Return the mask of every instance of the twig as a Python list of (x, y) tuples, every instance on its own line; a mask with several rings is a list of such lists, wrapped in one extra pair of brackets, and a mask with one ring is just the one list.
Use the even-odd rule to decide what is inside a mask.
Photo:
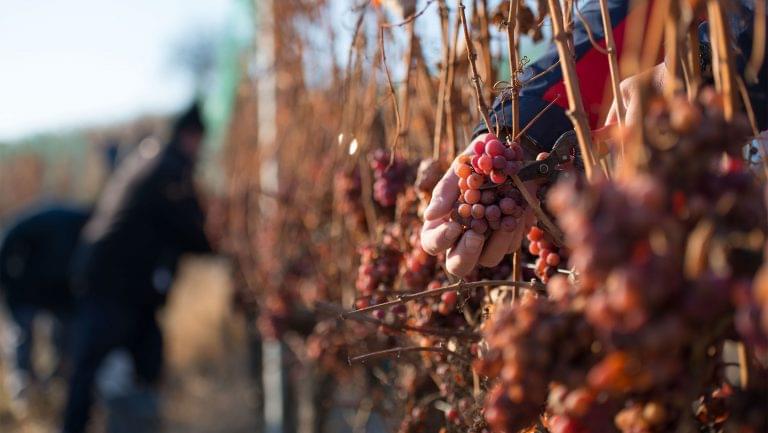
[[(495, 78), (491, 53), (491, 37), (489, 29), (489, 17), (487, 0), (478, 0), (478, 15), (480, 26), (480, 42), (483, 53), (483, 61), (486, 79), (491, 83)], [(490, 98), (494, 98), (492, 94)]]
[[(605, 48), (601, 47), (595, 39), (591, 27), (584, 17), (577, 5), (576, 4), (575, 10), (576, 14), (583, 26), (587, 34), (589, 40), (593, 48), (602, 54), (608, 55), (608, 52)], [(603, 2), (605, 0), (601, 0), (601, 7)]]
[[(620, 89), (620, 74), (619, 70), (618, 57), (611, 19), (607, 4), (607, 0), (599, 0), (600, 7), (606, 45), (609, 64), (614, 100), (616, 104), (618, 117), (618, 123), (620, 128), (624, 126), (626, 111)], [(621, 154), (624, 155), (624, 147), (622, 138)]]
[(435, 352), (454, 357), (459, 360), (467, 364), (471, 364), (471, 361), (465, 357), (444, 347), (426, 346), (412, 346), (408, 347), (399, 347), (373, 352), (348, 359), (349, 365), (351, 365), (356, 362), (360, 362), (363, 363), (370, 359), (376, 358), (384, 356), (395, 355), (398, 357), (405, 352)]
[[(403, 324), (390, 324), (383, 321), (367, 315), (356, 315), (345, 318), (356, 321), (370, 323), (379, 326), (384, 326), (390, 329), (403, 332), (408, 331), (445, 337), (452, 337), (473, 340), (478, 340), (482, 338), (480, 334), (470, 331), (462, 331), (449, 328), (445, 328), (418, 326)], [(345, 311), (338, 305), (326, 302), (317, 302), (316, 306), (320, 309), (326, 310), (327, 314), (337, 317)]]
[(392, 82), (391, 77), (386, 60), (386, 52), (384, 44), (384, 28), (383, 24), (380, 26), (379, 39), (382, 66), (385, 72), (386, 77), (391, 97), (396, 120), (396, 130), (391, 147), (392, 148), (389, 165), (393, 163), (401, 135), (402, 123), (396, 94), (394, 86)]
[(667, 69), (667, 73), (664, 82), (664, 94), (669, 98), (673, 97), (681, 90), (682, 82), (680, 78), (682, 70), (680, 66), (680, 34), (679, 30), (680, 6), (678, 0), (670, 0), (665, 23), (664, 41), (665, 49), (665, 65)]
[(515, 185), (520, 191), (523, 197), (534, 212), (539, 220), (544, 224), (545, 228), (553, 238), (554, 243), (558, 246), (564, 245), (564, 236), (562, 232), (551, 220), (541, 208), (537, 200), (532, 196), (518, 176), (516, 174), (512, 176), (512, 180)]
[(688, 42), (686, 52), (687, 62), (689, 66), (688, 93), (689, 100), (693, 101), (698, 94), (698, 89), (701, 84), (701, 69), (699, 47), (698, 30), (696, 26), (691, 26), (687, 33)]
[(467, 49), (468, 60), (471, 68), (472, 76), (472, 80), (478, 102), (478, 108), (488, 131), (491, 131), (491, 124), (488, 112), (488, 107), (482, 93), (482, 88), (477, 70), (476, 61), (477, 55), (474, 48), (474, 45), (470, 36), (465, 14), (465, 7), (460, 1), (459, 12)]
[(442, 143), (443, 121), (445, 116), (447, 85), (449, 72), (450, 54), (450, 32), (448, 16), (448, 9), (445, 0), (440, 0), (439, 4), (442, 44), (442, 64), (435, 118), (435, 128), (433, 138), (433, 159), (439, 162)]
[(453, 291), (460, 292), (467, 291), (478, 287), (497, 286), (509, 286), (525, 288), (540, 291), (545, 290), (544, 286), (538, 283), (520, 281), (504, 280), (486, 280), (488, 281), (471, 282), (467, 283), (462, 281), (442, 287), (414, 293), (401, 295), (395, 300), (389, 301), (363, 308), (354, 310), (340, 314), (341, 319), (346, 319), (354, 315), (365, 314), (377, 310), (390, 307), (412, 301), (439, 295), (445, 292)]
[[(458, 39), (460, 31), (461, 21), (457, 13), (454, 24), (453, 37), (451, 48), (446, 93), (447, 97), (446, 102), (446, 122), (447, 136), (449, 144), (448, 155), (448, 160), (452, 161), (457, 151), (457, 146), (455, 121), (453, 107), (453, 97), (455, 93), (455, 80), (458, 52)], [(461, 0), (456, 0), (457, 8), (461, 5)]]
[(416, 13), (408, 17), (402, 21), (397, 23), (387, 23), (381, 25), (384, 27), (389, 28), (396, 27), (400, 27), (413, 22), (417, 18), (424, 14), (429, 7), (435, 0), (428, 0), (422, 9)]
[(523, 129), (518, 132), (514, 137), (514, 141), (519, 140), (527, 130), (535, 124), (535, 122), (539, 120), (556, 102), (560, 98), (561, 94), (559, 94), (540, 111), (527, 123)]
[(675, 0), (657, 0), (653, 2), (648, 2), (652, 7), (650, 18), (646, 24), (646, 32), (637, 32), (639, 37), (643, 38), (641, 60), (639, 70), (641, 72), (650, 69), (658, 63), (659, 53), (662, 43), (664, 32), (665, 16), (669, 7), (669, 2)]
[(737, 344), (737, 352), (738, 356), (739, 370), (740, 386), (742, 390), (748, 389), (749, 379), (749, 364), (746, 347), (742, 341)]
[[(405, 139), (409, 131), (410, 123), (410, 87), (415, 53), (417, 50), (417, 37), (415, 33), (415, 24), (412, 22), (407, 25), (407, 40), (408, 38), (407, 50), (404, 56), (404, 61), (406, 68), (404, 81), (401, 87), (401, 99), (400, 101), (402, 110), (401, 127), (397, 132), (400, 139)], [(390, 165), (394, 163), (394, 150), (390, 160)], [(408, 149), (406, 146), (406, 154)]]
[(763, 66), (763, 64), (766, 48), (766, 0), (755, 0), (755, 12), (754, 10), (755, 19), (753, 29), (753, 41), (751, 55), (745, 70), (745, 79), (751, 84), (757, 83), (757, 74)]
[(734, 84), (733, 75), (733, 60), (730, 51), (729, 33), (727, 25), (725, 21), (725, 15), (719, 0), (708, 0), (707, 4), (710, 27), (710, 32), (712, 39), (712, 53), (713, 67), (716, 89), (722, 94), (724, 101), (724, 115), (727, 120), (731, 120), (735, 112), (735, 103), (733, 89)]
[(558, 67), (560, 63), (560, 59), (558, 59), (558, 60), (548, 67), (535, 75), (532, 77), (522, 82), (521, 87), (525, 87), (526, 86), (532, 82), (546, 75), (557, 67)]
[(564, 31), (561, 8), (558, 0), (548, 0), (553, 30), (553, 35), (558, 52), (570, 109), (567, 113), (574, 125), (574, 129), (577, 136), (580, 148), (585, 164), (586, 179), (592, 180), (594, 168), (597, 164), (592, 151), (592, 142), (586, 113), (584, 108), (573, 59), (570, 55), (567, 40), (567, 35)]
[(511, 0), (509, 7), (506, 25), (508, 40), (508, 51), (510, 75), (510, 83), (512, 94), (512, 135), (517, 137), (520, 125), (519, 122), (520, 113), (519, 100), (519, 91), (518, 72), (519, 66), (518, 51), (516, 35), (516, 29), (519, 11), (519, 0)]

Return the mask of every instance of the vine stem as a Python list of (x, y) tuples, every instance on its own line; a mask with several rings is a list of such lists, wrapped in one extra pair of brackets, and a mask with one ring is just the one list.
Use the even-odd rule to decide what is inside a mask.
[[(607, 54), (609, 62), (609, 70), (610, 74), (614, 99), (616, 103), (617, 109), (619, 127), (623, 128), (625, 120), (626, 109), (623, 102), (620, 87), (621, 80), (619, 71), (618, 56), (613, 30), (612, 23), (607, 3), (607, 0), (599, 0), (600, 8), (604, 31), (604, 35), (607, 49)], [(624, 155), (623, 139), (622, 141), (621, 154)]]
[(348, 359), (349, 366), (356, 362), (360, 362), (363, 363), (370, 359), (376, 358), (384, 356), (395, 355), (399, 357), (403, 352), (434, 352), (452, 356), (467, 364), (471, 364), (471, 361), (465, 357), (444, 347), (426, 346), (411, 346), (407, 347), (400, 347), (372, 352), (367, 354), (357, 356)]
[(486, 280), (488, 281), (470, 282), (465, 282), (461, 281), (446, 286), (414, 293), (400, 295), (397, 299), (339, 314), (342, 319), (346, 319), (356, 315), (365, 314), (377, 310), (391, 307), (397, 305), (416, 300), (439, 295), (445, 292), (453, 291), (462, 292), (481, 287), (494, 286), (507, 286), (524, 288), (539, 291), (545, 291), (545, 286), (540, 283), (509, 280)]
[(450, 32), (448, 10), (445, 0), (439, 0), (439, 13), (441, 26), (442, 48), (442, 64), (436, 109), (435, 122), (435, 127), (433, 137), (433, 159), (439, 162), (441, 153), (443, 125), (445, 116), (447, 84), (449, 72), (450, 54)]
[[(448, 77), (446, 88), (445, 117), (446, 115), (446, 135), (448, 142), (447, 160), (452, 162), (458, 150), (457, 145), (455, 119), (453, 107), (453, 99), (455, 92), (455, 78), (457, 65), (458, 47), (458, 39), (461, 25), (460, 18), (457, 16), (454, 21), (452, 43), (449, 54)], [(456, 0), (457, 9), (461, 4), (461, 0)]]
[(389, 165), (393, 164), (398, 145), (402, 134), (402, 123), (397, 96), (391, 77), (387, 63), (386, 55), (386, 51), (384, 43), (384, 32), (385, 28), (383, 24), (380, 24), (379, 39), (382, 66), (385, 72), (391, 98), (396, 121), (396, 132), (393, 138), (392, 148)]
[[(460, 331), (448, 328), (429, 327), (423, 326), (405, 325), (397, 325), (389, 324), (383, 321), (367, 315), (348, 316), (348, 319), (360, 322), (364, 322), (402, 332), (410, 331), (422, 334), (426, 334), (444, 337), (452, 337), (466, 339), (476, 341), (481, 339), (480, 334), (469, 331)], [(337, 316), (344, 313), (342, 307), (338, 305), (326, 302), (317, 302), (315, 306), (329, 314)]]
[(406, 18), (402, 21), (397, 23), (386, 23), (382, 25), (387, 28), (400, 27), (413, 22), (419, 17), (424, 14), (429, 7), (436, 0), (428, 0), (420, 11)]
[(757, 74), (761, 69), (765, 55), (766, 49), (766, 0), (755, 0), (755, 5), (753, 33), (753, 41), (751, 55), (745, 70), (745, 76), (747, 81), (751, 84), (757, 83)]
[(712, 53), (713, 69), (716, 88), (722, 95), (724, 99), (724, 115), (727, 120), (731, 120), (735, 112), (733, 61), (730, 51), (731, 47), (728, 28), (725, 20), (725, 16), (720, 0), (708, 0), (707, 4), (710, 26), (710, 33), (712, 36)]
[(588, 180), (592, 181), (594, 171), (597, 164), (592, 149), (592, 143), (587, 116), (585, 111), (576, 73), (574, 61), (568, 46), (568, 35), (564, 29), (562, 10), (560, 6), (559, 0), (548, 0), (553, 30), (553, 34), (559, 57), (569, 104), (568, 114), (574, 126), (582, 155), (584, 159), (586, 176)]
[(508, 39), (508, 51), (510, 75), (510, 84), (512, 92), (512, 133), (513, 137), (517, 136), (520, 128), (519, 121), (520, 116), (519, 101), (519, 93), (518, 70), (519, 66), (518, 51), (516, 35), (516, 30), (519, 12), (519, 4), (520, 0), (510, 0), (506, 26)]
[(564, 236), (562, 232), (551, 220), (544, 212), (536, 199), (529, 192), (519, 177), (516, 174), (512, 176), (512, 180), (515, 185), (520, 191), (523, 197), (534, 212), (539, 220), (543, 223), (546, 229), (553, 237), (554, 243), (558, 246), (564, 245)]
[(472, 80), (475, 92), (478, 102), (478, 108), (488, 131), (492, 132), (488, 106), (482, 93), (482, 89), (476, 63), (477, 55), (470, 35), (465, 12), (465, 6), (460, 1), (459, 6), (459, 12), (467, 49), (467, 54), (472, 74)]

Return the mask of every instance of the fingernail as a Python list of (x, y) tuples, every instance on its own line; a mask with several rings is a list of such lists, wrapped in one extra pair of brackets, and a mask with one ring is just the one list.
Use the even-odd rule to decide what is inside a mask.
[(471, 253), (475, 253), (479, 252), (482, 246), (483, 242), (483, 237), (473, 232), (468, 232), (466, 238), (465, 244), (467, 251)]
[(461, 229), (457, 224), (453, 223), (448, 223), (448, 225), (444, 234), (444, 239), (447, 241), (451, 242), (455, 240), (461, 233)]

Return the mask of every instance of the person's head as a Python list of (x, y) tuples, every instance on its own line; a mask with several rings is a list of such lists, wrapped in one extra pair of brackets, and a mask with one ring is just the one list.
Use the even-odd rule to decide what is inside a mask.
[(192, 158), (197, 157), (201, 147), (205, 131), (205, 127), (202, 121), (199, 106), (195, 102), (191, 107), (184, 112), (174, 123), (172, 136), (176, 146), (187, 155)]

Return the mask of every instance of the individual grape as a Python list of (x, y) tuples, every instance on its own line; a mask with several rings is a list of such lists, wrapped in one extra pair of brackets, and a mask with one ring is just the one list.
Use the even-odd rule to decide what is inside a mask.
[(517, 227), (517, 219), (513, 217), (509, 216), (504, 216), (501, 220), (501, 229), (504, 231), (510, 232), (514, 231)]
[(485, 153), (485, 149), (486, 145), (484, 141), (480, 140), (476, 141), (473, 148), (475, 155), (482, 155)]
[(500, 220), (502, 213), (500, 207), (497, 205), (490, 205), (485, 208), (485, 215), (486, 219), (490, 222), (492, 221), (496, 221)]
[(503, 156), (499, 155), (492, 157), (492, 168), (495, 170), (500, 170), (504, 169), (507, 165), (507, 161)]
[(532, 242), (536, 241), (540, 241), (543, 239), (544, 235), (544, 231), (539, 228), (536, 226), (532, 226), (527, 235), (527, 239)]
[(465, 203), (459, 205), (458, 210), (459, 215), (464, 218), (470, 218), (473, 206)]
[(464, 194), (464, 201), (469, 204), (475, 204), (479, 202), (481, 197), (481, 193), (479, 190), (475, 189), (468, 189)]
[(482, 219), (485, 215), (485, 207), (481, 204), (473, 204), (471, 210), (471, 216), (476, 219)]
[(501, 211), (504, 215), (508, 215), (512, 214), (517, 207), (517, 203), (511, 198), (505, 197), (500, 200), (499, 205)]
[(469, 187), (469, 186), (466, 178), (460, 178), (458, 184), (460, 191), (463, 192), (470, 188)]
[(504, 183), (506, 180), (506, 175), (503, 171), (497, 170), (492, 170), (490, 173), (490, 178), (493, 183), (498, 184)]
[(481, 155), (476, 155), (472, 157), (471, 161), (471, 165), (475, 173), (482, 173), (482, 171), (479, 165), (479, 160)]
[(477, 164), (482, 174), (489, 174), (493, 168), (493, 164), (492, 157), (487, 154), (484, 154), (479, 157)]
[(498, 156), (502, 156), (506, 147), (498, 140), (488, 140), (485, 145), (485, 153), (492, 157)]
[(490, 205), (494, 203), (495, 203), (497, 198), (495, 192), (489, 189), (487, 190), (482, 191), (481, 199), (481, 203), (485, 205)]
[(470, 165), (461, 163), (463, 164), (460, 164), (456, 165), (455, 172), (456, 175), (463, 179), (465, 179), (471, 175), (472, 173), (472, 168)]
[(472, 173), (467, 179), (467, 185), (472, 189), (479, 189), (483, 184), (484, 183), (483, 176), (479, 175), (480, 174)]
[(483, 234), (488, 230), (488, 226), (487, 222), (483, 219), (473, 219), (471, 223), (471, 229), (475, 232), (479, 234)]

